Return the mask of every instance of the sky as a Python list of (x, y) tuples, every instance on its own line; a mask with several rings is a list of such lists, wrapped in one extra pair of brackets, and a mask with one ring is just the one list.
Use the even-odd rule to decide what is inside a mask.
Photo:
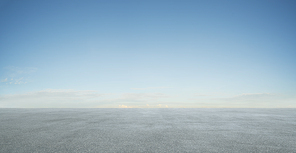
[(0, 108), (296, 108), (296, 0), (193, 0), (171, 0), (167, 1), (159, 0), (125, 0), (26, 0), (0, 0)]

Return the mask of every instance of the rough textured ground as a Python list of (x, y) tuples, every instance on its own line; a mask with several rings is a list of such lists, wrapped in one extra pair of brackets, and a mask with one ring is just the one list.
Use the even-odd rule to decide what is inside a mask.
[(0, 152), (6, 153), (13, 152), (124, 152), (228, 152), (279, 152), (283, 153), (296, 152), (296, 109), (0, 109)]

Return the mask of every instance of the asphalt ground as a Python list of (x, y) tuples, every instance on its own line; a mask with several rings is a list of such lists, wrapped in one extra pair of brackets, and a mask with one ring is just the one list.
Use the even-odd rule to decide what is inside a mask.
[(186, 109), (180, 109), (161, 108), (159, 109), (0, 109), (0, 153), (15, 153), (23, 152), (27, 153), (36, 152), (67, 152), (71, 153), (80, 152), (124, 152), (128, 153), (139, 152), (211, 152), (223, 152), (227, 153), (236, 152), (240, 153), (259, 152), (263, 152), (296, 153), (296, 109)]

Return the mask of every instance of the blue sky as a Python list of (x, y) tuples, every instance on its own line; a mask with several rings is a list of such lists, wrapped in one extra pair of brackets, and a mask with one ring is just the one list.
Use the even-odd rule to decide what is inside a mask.
[(205, 1), (103, 1), (32, 0), (28, 1), (14, 0), (6, 0), (0, 2), (0, 107), (18, 107), (22, 108), (41, 107), (52, 107), (56, 108), (67, 107), (101, 107), (105, 108), (132, 107), (148, 108), (161, 107), (173, 108), (178, 107), (274, 107), (296, 107), (296, 9), (296, 2), (292, 0), (228, 1), (217, 0)]

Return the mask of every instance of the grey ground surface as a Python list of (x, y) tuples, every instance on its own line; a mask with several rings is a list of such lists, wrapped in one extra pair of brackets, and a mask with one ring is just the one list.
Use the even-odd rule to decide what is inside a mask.
[(126, 153), (135, 152), (279, 152), (283, 153), (296, 152), (296, 109), (0, 109), (0, 153), (21, 152), (128, 152)]

